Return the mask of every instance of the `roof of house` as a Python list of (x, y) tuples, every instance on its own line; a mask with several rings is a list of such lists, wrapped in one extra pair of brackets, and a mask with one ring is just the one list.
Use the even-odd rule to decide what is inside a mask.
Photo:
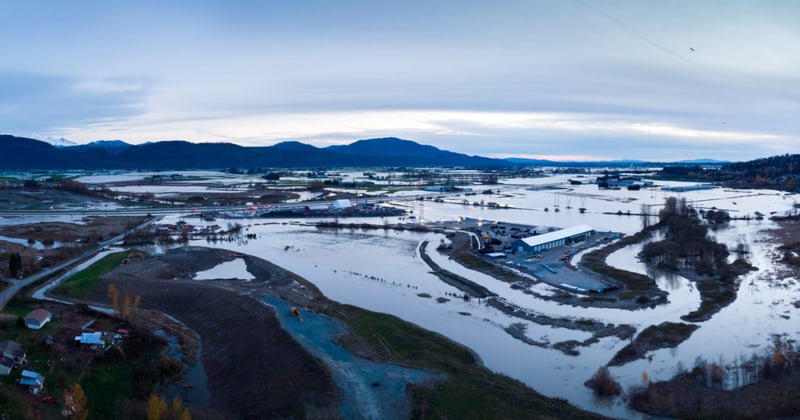
[(7, 340), (0, 343), (0, 354), (8, 354), (18, 358), (25, 357), (25, 351), (18, 342), (11, 340)]
[(37, 386), (35, 385), (42, 386), (45, 380), (44, 376), (36, 372), (26, 370), (22, 370), (22, 376), (19, 383), (22, 385), (30, 385)]
[(30, 312), (25, 318), (26, 321), (31, 320), (35, 320), (40, 324), (47, 321), (51, 316), (50, 312), (42, 308), (38, 308)]
[(542, 234), (540, 235), (532, 236), (520, 239), (528, 246), (533, 247), (554, 241), (571, 237), (593, 231), (594, 229), (588, 225), (585, 224), (576, 226)]

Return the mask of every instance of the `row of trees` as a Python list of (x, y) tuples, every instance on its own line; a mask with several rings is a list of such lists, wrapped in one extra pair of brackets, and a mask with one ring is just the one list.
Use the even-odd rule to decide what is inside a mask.
[(107, 289), (108, 295), (111, 300), (115, 315), (122, 320), (128, 321), (138, 308), (141, 301), (141, 296), (137, 295), (132, 295), (127, 291), (120, 291), (118, 287), (113, 283), (109, 284)]
[(148, 398), (147, 409), (147, 420), (191, 420), (191, 413), (188, 407), (184, 407), (181, 400), (177, 395), (173, 398), (172, 402), (168, 405), (164, 397), (154, 393)]

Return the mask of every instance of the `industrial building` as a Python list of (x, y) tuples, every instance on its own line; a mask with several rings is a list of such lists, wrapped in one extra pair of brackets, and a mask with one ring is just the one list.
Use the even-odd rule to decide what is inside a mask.
[(577, 226), (520, 239), (513, 244), (513, 249), (517, 252), (539, 252), (561, 246), (581, 241), (593, 236), (595, 232), (593, 228), (587, 225)]

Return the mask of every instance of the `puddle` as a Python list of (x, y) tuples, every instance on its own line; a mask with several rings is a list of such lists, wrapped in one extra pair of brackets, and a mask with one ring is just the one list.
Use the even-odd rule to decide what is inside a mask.
[(194, 280), (230, 279), (232, 278), (240, 280), (249, 281), (255, 278), (247, 269), (244, 259), (240, 258), (236, 258), (233, 260), (222, 263), (208, 270), (197, 272), (194, 277)]

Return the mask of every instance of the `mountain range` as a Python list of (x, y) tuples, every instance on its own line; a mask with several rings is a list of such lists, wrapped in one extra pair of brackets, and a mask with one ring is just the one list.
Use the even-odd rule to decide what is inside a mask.
[(8, 170), (95, 169), (135, 169), (158, 170), (248, 168), (321, 168), (354, 167), (450, 167), (481, 168), (510, 166), (508, 161), (445, 151), (434, 147), (396, 138), (387, 138), (359, 140), (347, 145), (338, 145), (321, 148), (298, 142), (291, 141), (263, 147), (246, 147), (228, 143), (192, 143), (185, 141), (163, 141), (134, 145), (117, 140), (103, 140), (84, 145), (56, 146), (44, 141), (9, 135), (0, 135), (0, 169)]
[[(463, 154), (442, 150), (435, 147), (393, 137), (361, 140), (345, 145), (336, 145), (321, 148), (295, 141), (287, 141), (270, 146), (248, 147), (227, 143), (193, 143), (181, 140), (152, 142), (134, 145), (118, 140), (101, 140), (80, 146), (60, 138), (56, 143), (9, 135), (0, 135), (0, 170), (133, 169), (154, 170), (252, 168), (285, 168), (290, 169), (313, 168), (372, 167), (438, 167), (493, 168), (516, 166), (614, 166), (618, 167), (647, 165), (648, 162), (631, 160), (596, 162), (563, 162), (514, 158), (498, 159)], [(690, 161), (693, 165), (702, 164), (719, 165), (725, 162), (709, 160)]]

